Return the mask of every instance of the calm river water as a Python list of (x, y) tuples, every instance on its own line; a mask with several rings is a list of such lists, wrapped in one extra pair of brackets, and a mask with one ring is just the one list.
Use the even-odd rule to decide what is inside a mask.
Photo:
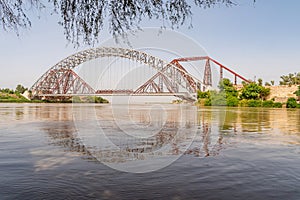
[(184, 105), (129, 105), (33, 104), (0, 104), (0, 199), (158, 199), (253, 199), (257, 200), (276, 199), (300, 199), (300, 110), (243, 108), (200, 108)]

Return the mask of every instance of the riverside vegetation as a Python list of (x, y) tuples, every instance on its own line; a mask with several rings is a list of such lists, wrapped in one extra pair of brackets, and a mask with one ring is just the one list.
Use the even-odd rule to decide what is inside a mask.
[[(270, 88), (265, 88), (267, 87), (262, 86), (262, 81), (256, 82), (247, 83), (243, 82), (243, 88), (238, 91), (234, 86), (229, 79), (224, 78), (218, 85), (219, 91), (208, 91), (204, 92), (200, 91), (197, 92), (198, 101), (197, 104), (207, 106), (220, 106), (239, 107), (237, 106), (244, 107), (257, 107), (278, 108), (282, 108), (283, 104), (279, 102), (275, 102), (274, 99), (270, 100), (266, 100), (266, 99), (270, 93)], [(298, 104), (296, 98), (289, 98), (286, 104), (286, 108), (300, 108), (300, 104)], [(300, 101), (300, 85), (295, 93)]]
[[(278, 108), (282, 108), (283, 104), (279, 102), (275, 102), (274, 99), (270, 100), (266, 100), (266, 99), (270, 93), (270, 88), (262, 87), (262, 81), (263, 80), (259, 79), (258, 83), (253, 82), (249, 83), (243, 83), (243, 88), (238, 91), (234, 86), (229, 79), (224, 78), (219, 84), (219, 91), (208, 91), (204, 92), (198, 91), (197, 94), (198, 100), (197, 104), (207, 106), (224, 106), (235, 107), (239, 106), (244, 107), (259, 107)], [(0, 89), (0, 102), (23, 103), (87, 103), (108, 103), (110, 102), (101, 97), (89, 96), (74, 96), (73, 98), (59, 101), (55, 100), (29, 100), (21, 95), (28, 89), (23, 86), (19, 84), (14, 91), (8, 88)], [(298, 90), (293, 93), (299, 98), (297, 103), (297, 98), (289, 98), (286, 103), (286, 108), (300, 108), (300, 104), (298, 103), (300, 101), (300, 84)], [(291, 76), (293, 80), (299, 81)], [(181, 101), (175, 102), (180, 103)], [(279, 83), (282, 85), (282, 82)]]
[(109, 101), (101, 97), (91, 96), (75, 96), (70, 99), (58, 100), (42, 100), (36, 99), (30, 100), (21, 95), (28, 90), (28, 89), (23, 86), (19, 84), (16, 88), (17, 89), (13, 90), (8, 88), (0, 89), (0, 103), (109, 103)]
[(39, 100), (34, 100), (32, 101), (27, 99), (20, 94), (24, 93), (27, 89), (25, 87), (19, 84), (19, 86), (18, 84), (15, 90), (13, 90), (8, 88), (0, 89), (0, 102), (4, 102), (19, 103), (27, 103), (32, 102), (36, 103), (39, 102), (43, 102)]

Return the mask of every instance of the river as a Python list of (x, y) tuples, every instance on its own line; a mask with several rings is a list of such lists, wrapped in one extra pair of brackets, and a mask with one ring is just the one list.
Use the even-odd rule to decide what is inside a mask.
[(233, 108), (211, 107), (199, 108), (187, 105), (158, 105), (152, 104), (122, 105), (66, 104), (0, 104), (0, 199), (158, 199), (254, 199), (258, 200), (275, 199), (300, 199), (300, 110), (253, 108)]

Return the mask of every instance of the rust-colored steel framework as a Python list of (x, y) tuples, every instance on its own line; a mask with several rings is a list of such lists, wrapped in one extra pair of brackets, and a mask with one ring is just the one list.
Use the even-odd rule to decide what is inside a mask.
[[(181, 58), (175, 59), (171, 61), (171, 64), (176, 66), (177, 68), (175, 69), (180, 69), (180, 71), (176, 71), (176, 73), (178, 73), (183, 77), (185, 77), (187, 83), (192, 87), (194, 91), (198, 90), (202, 90), (202, 91), (206, 90), (207, 87), (212, 86), (212, 75), (210, 61), (214, 63), (219, 66), (220, 70), (220, 81), (223, 77), (223, 69), (227, 70), (230, 73), (234, 75), (234, 83), (236, 86), (237, 82), (237, 78), (239, 78), (244, 81), (246, 82), (250, 82), (250, 81), (233, 71), (223, 65), (215, 60), (207, 56), (203, 56), (201, 57), (193, 57)], [(138, 88), (135, 92), (136, 93), (158, 93), (163, 91), (164, 86), (167, 88), (168, 92), (173, 93), (177, 91), (172, 85), (172, 82), (167, 81), (165, 76), (162, 72), (158, 72), (146, 82)], [(193, 77), (186, 75), (189, 74), (187, 71), (180, 63), (181, 62), (202, 61), (200, 60), (206, 60), (205, 65), (203, 81), (202, 83), (196, 82), (193, 78)], [(167, 71), (168, 68), (163, 69)], [(159, 84), (155, 83), (158, 82)], [(154, 81), (157, 80), (159, 81)]]
[[(211, 61), (220, 67), (220, 78), (223, 79), (223, 68), (235, 76), (235, 85), (237, 81), (237, 77), (249, 83), (247, 79), (236, 73), (208, 56), (202, 57), (179, 58), (169, 62), (163, 60), (140, 51), (129, 49), (110, 47), (100, 47), (98, 48), (88, 49), (72, 55), (64, 59), (52, 67), (37, 80), (34, 85), (30, 88), (34, 97), (57, 96), (62, 95), (83, 94), (113, 94), (117, 93), (130, 94), (169, 93), (179, 96), (178, 94), (180, 90), (184, 89), (185, 96), (180, 95), (180, 98), (187, 99), (196, 99), (196, 90), (205, 90), (205, 88), (212, 85), (212, 76), (210, 62)], [(85, 62), (102, 57), (118, 57), (127, 59), (144, 64), (156, 70), (157, 74), (152, 77), (145, 83), (135, 90), (119, 90), (115, 91), (102, 88), (96, 91), (73, 71), (74, 68)], [(201, 81), (189, 73), (179, 62), (184, 62), (197, 61), (200, 60), (206, 60), (206, 62), (203, 81)]]
[(208, 56), (202, 56), (198, 57), (191, 57), (175, 59), (178, 62), (189, 62), (193, 61), (206, 60), (206, 64), (205, 68), (204, 79), (203, 83), (205, 84), (206, 81), (206, 85), (210, 85), (211, 81), (212, 81), (210, 65), (210, 61), (214, 63), (218, 66), (219, 66), (220, 72), (220, 80), (223, 79), (223, 70), (225, 70), (234, 75), (234, 84), (237, 84), (237, 78), (239, 78), (244, 81), (248, 83), (250, 82), (249, 80), (235, 72), (227, 67), (223, 65), (217, 61), (213, 59)]
[[(177, 65), (177, 63), (173, 62), (169, 63), (171, 64), (166, 65), (166, 67), (161, 71), (157, 73), (146, 82), (142, 85), (134, 92), (135, 94), (150, 93), (162, 93), (166, 92), (173, 93), (178, 93), (179, 91), (179, 87), (177, 83), (176, 85), (176, 79), (185, 79), (186, 83), (186, 85), (190, 87), (194, 93), (197, 89), (196, 86), (196, 82), (191, 75), (189, 75), (187, 71), (180, 65)], [(170, 79), (165, 75), (165, 74), (169, 74), (174, 78)], [(164, 90), (166, 87), (167, 91)], [(172, 67), (176, 66), (176, 68)]]
[(72, 70), (70, 69), (61, 68), (59, 69), (53, 69), (49, 70), (43, 81), (38, 82), (38, 85), (35, 87), (39, 89), (35, 95), (53, 94), (57, 95), (64, 94), (90, 94), (95, 93), (95, 90), (90, 86), (80, 77)]
[(206, 62), (205, 66), (204, 75), (203, 82), (205, 85), (212, 86), (212, 75), (210, 63), (209, 59), (207, 59)]
[[(61, 61), (52, 67), (44, 74), (43, 74), (31, 88), (33, 95), (39, 97), (62, 94), (77, 94), (82, 92), (84, 94), (95, 94), (95, 90), (91, 87), (73, 72), (74, 68), (85, 62), (102, 57), (119, 57), (142, 63), (157, 70), (161, 75), (159, 84), (153, 83), (151, 86), (154, 91), (163, 92), (162, 87), (163, 84), (167, 84), (169, 91), (176, 93), (179, 87), (185, 89), (187, 95), (191, 98), (195, 98), (196, 86), (203, 83), (195, 77), (194, 77), (181, 67), (158, 58), (143, 52), (131, 49), (108, 47), (100, 47), (86, 50), (80, 52), (72, 55)], [(74, 87), (75, 82), (70, 81), (68, 74), (72, 74), (81, 83), (81, 87)]]

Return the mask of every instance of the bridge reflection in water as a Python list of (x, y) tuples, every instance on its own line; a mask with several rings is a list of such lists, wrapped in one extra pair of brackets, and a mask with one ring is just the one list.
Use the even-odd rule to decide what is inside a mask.
[[(217, 155), (231, 144), (237, 144), (245, 142), (258, 142), (266, 145), (277, 144), (287, 145), (292, 144), (300, 145), (300, 110), (271, 109), (257, 108), (206, 108), (190, 109), (196, 107), (190, 106), (185, 107), (174, 105), (166, 105), (163, 110), (151, 105), (133, 105), (127, 109), (129, 112), (124, 115), (120, 112), (113, 111), (111, 105), (85, 105), (83, 106), (92, 108), (96, 114), (99, 125), (102, 129), (107, 131), (106, 135), (119, 149), (111, 148), (113, 149), (105, 148), (102, 152), (99, 146), (96, 150), (100, 150), (97, 155), (106, 162), (122, 162), (147, 159), (146, 154), (155, 157), (164, 156), (189, 155), (199, 157), (213, 156)], [(95, 159), (92, 154), (95, 153), (94, 147), (84, 144), (76, 126), (77, 122), (73, 119), (74, 109), (74, 105), (62, 104), (31, 104), (27, 105), (11, 104), (3, 106), (0, 112), (0, 125), (5, 126), (13, 125), (18, 121), (38, 122), (41, 123), (42, 131), (46, 133), (51, 145), (57, 145), (61, 146), (69, 151), (78, 152), (86, 159)], [(148, 154), (157, 151), (163, 147), (167, 147), (165, 151), (159, 151), (161, 154)], [(183, 111), (187, 111), (185, 117), (185, 119), (182, 118)], [(190, 117), (187, 113), (191, 113)]]
[[(182, 107), (174, 105), (169, 105), (165, 108), (166, 112), (162, 115), (159, 109), (153, 109), (150, 113), (152, 105), (133, 105), (127, 114), (122, 116), (122, 112), (115, 112), (115, 116), (112, 115), (112, 109), (110, 105), (85, 105), (86, 107), (95, 108), (96, 113), (100, 127), (105, 130), (109, 130), (108, 136), (124, 153), (133, 152), (132, 156), (136, 159), (142, 159), (138, 153), (149, 152), (160, 148), (165, 145), (169, 145), (169, 150), (165, 153), (170, 155), (187, 154), (201, 157), (217, 155), (229, 143), (236, 142), (240, 142), (246, 138), (258, 142), (253, 136), (259, 133), (261, 138), (258, 143), (273, 144), (300, 144), (300, 110), (271, 109), (255, 108), (198, 108), (198, 110), (193, 110), (197, 115), (196, 122), (193, 118), (185, 120), (182, 119)], [(78, 135), (73, 118), (74, 109), (73, 105), (63, 104), (29, 104), (25, 105), (15, 104), (9, 104), (2, 108), (0, 112), (0, 126), (14, 125), (18, 122), (38, 122), (43, 123), (42, 128), (48, 135), (50, 139), (50, 143), (62, 146), (71, 151), (76, 151), (86, 155), (90, 155), (90, 149), (84, 145)], [(188, 132), (177, 132), (182, 129), (190, 130), (197, 129), (195, 134)], [(141, 126), (144, 130), (144, 134), (152, 133), (148, 135), (140, 135)], [(126, 120), (134, 121), (135, 127), (129, 122), (126, 127)], [(186, 142), (192, 140), (192, 144), (185, 148)], [(113, 117), (117, 118), (119, 123), (115, 123)], [(126, 131), (132, 135), (124, 134), (122, 129)], [(148, 130), (160, 130), (153, 133)], [(160, 120), (165, 123), (160, 125)], [(113, 162), (121, 162), (121, 159)]]
[[(78, 134), (78, 127), (81, 122), (77, 120), (77, 125), (71, 122), (65, 123), (59, 123), (55, 122), (47, 124), (49, 128), (44, 128), (43, 131), (47, 132), (52, 144), (62, 146), (70, 151), (75, 151), (88, 156), (87, 159), (97, 159), (103, 162), (122, 163), (129, 161), (152, 159), (158, 157), (170, 156), (191, 155), (199, 157), (212, 156), (217, 155), (222, 148), (223, 138), (222, 134), (213, 127), (211, 123), (211, 116), (210, 112), (197, 112), (196, 107), (189, 106), (186, 108), (179, 106), (170, 105), (164, 106), (163, 111), (159, 107), (135, 105), (130, 108), (120, 106), (114, 110), (109, 106), (100, 106), (95, 109), (98, 120), (99, 126), (105, 132), (105, 136), (115, 145), (111, 146), (94, 146), (90, 145), (85, 142), (85, 133)], [(83, 120), (86, 126), (89, 122)], [(67, 119), (72, 120), (69, 115)], [(128, 113), (124, 114), (128, 108)], [(186, 111), (185, 115), (181, 114)]]
[[(257, 108), (199, 108), (194, 111), (197, 115), (195, 126), (197, 131), (191, 145), (186, 148), (184, 155), (170, 166), (152, 173), (142, 174), (132, 174), (120, 172), (101, 164), (93, 155), (96, 148), (82, 144), (82, 139), (78, 133), (76, 121), (73, 120), (73, 106), (68, 104), (0, 104), (0, 126), (1, 188), (0, 192), (3, 198), (24, 199), (33, 199), (37, 197), (53, 199), (151, 199), (157, 197), (168, 199), (217, 199), (221, 197), (225, 199), (247, 199), (250, 195), (256, 199), (271, 199), (276, 196), (298, 199), (300, 195), (298, 187), (299, 183), (300, 123), (300, 110)], [(124, 120), (135, 122), (137, 127), (147, 124), (151, 127), (159, 127), (159, 121), (165, 122), (161, 133), (142, 138), (132, 125), (132, 136), (138, 136), (139, 140), (123, 140), (116, 141), (117, 137), (110, 137), (113, 142), (122, 148), (122, 152), (132, 154), (131, 160), (125, 163), (123, 159), (106, 160), (120, 165), (133, 162), (145, 162), (137, 151), (142, 149), (140, 145), (144, 145), (144, 151), (150, 151), (148, 147), (157, 148), (162, 144), (167, 143), (179, 127), (191, 128), (191, 124), (180, 123), (178, 110), (185, 110), (176, 105), (169, 105), (165, 106), (168, 114), (159, 115), (162, 110), (156, 105), (147, 105), (139, 106), (131, 105), (129, 114)], [(95, 109), (100, 125), (106, 124), (108, 130), (114, 133), (122, 132), (111, 121), (111, 114), (105, 111), (110, 109), (110, 105), (96, 105)], [(176, 151), (182, 147), (190, 136), (174, 138), (165, 153), (172, 158), (181, 152)], [(128, 130), (122, 121), (118, 124), (122, 129)], [(148, 116), (162, 116), (152, 121)], [(95, 107), (86, 103), (85, 107)], [(111, 155), (116, 150), (111, 148)], [(156, 108), (148, 114), (152, 107)], [(164, 155), (154, 155), (159, 158)], [(118, 119), (122, 118), (120, 113)]]
[[(153, 153), (151, 156), (181, 155), (181, 154), (199, 157), (216, 156), (231, 143), (245, 142), (245, 138), (238, 137), (247, 134), (250, 142), (253, 134), (261, 133), (262, 138), (261, 142), (267, 144), (300, 144), (300, 137), (296, 134), (300, 132), (300, 120), (299, 113), (289, 113), (285, 110), (267, 109), (237, 109), (227, 109), (223, 108), (213, 109), (208, 108), (204, 109), (198, 109), (197, 114), (197, 122), (187, 123), (191, 121), (186, 121), (184, 126), (188, 127), (193, 126), (197, 129), (195, 135), (191, 132), (183, 130), (179, 120), (179, 111), (177, 106), (170, 106), (164, 125), (160, 124), (158, 120), (152, 122), (144, 106), (138, 106), (130, 110), (129, 118), (135, 122), (137, 127), (132, 126), (132, 124), (125, 124), (116, 123), (112, 119), (111, 113), (107, 112), (110, 106), (105, 106), (96, 110), (99, 120), (102, 129), (110, 131), (105, 135), (120, 149), (111, 148), (113, 149), (105, 148), (97, 153), (97, 159), (106, 162), (122, 162), (147, 159), (146, 153), (155, 152), (166, 146), (170, 149), (157, 154)], [(94, 150), (82, 143), (82, 138), (78, 138), (74, 124), (70, 123), (59, 123), (54, 126), (50, 123), (49, 128), (44, 130), (48, 133), (53, 144), (58, 144), (63, 146), (71, 151), (75, 151), (91, 156), (91, 151), (95, 154)], [(134, 137), (135, 132), (143, 131), (147, 134), (149, 130), (145, 129), (138, 129), (139, 126), (145, 127), (146, 126), (152, 130), (156, 129), (152, 127), (160, 127), (162, 128), (153, 135), (138, 137)], [(131, 135), (124, 133), (124, 131), (131, 131)], [(156, 119), (160, 119), (156, 112)], [(128, 116), (123, 116), (125, 120)], [(282, 117), (278, 121), (278, 116)], [(189, 144), (192, 139), (193, 143)], [(188, 128), (186, 130), (193, 130)], [(94, 159), (90, 157), (87, 159)]]

